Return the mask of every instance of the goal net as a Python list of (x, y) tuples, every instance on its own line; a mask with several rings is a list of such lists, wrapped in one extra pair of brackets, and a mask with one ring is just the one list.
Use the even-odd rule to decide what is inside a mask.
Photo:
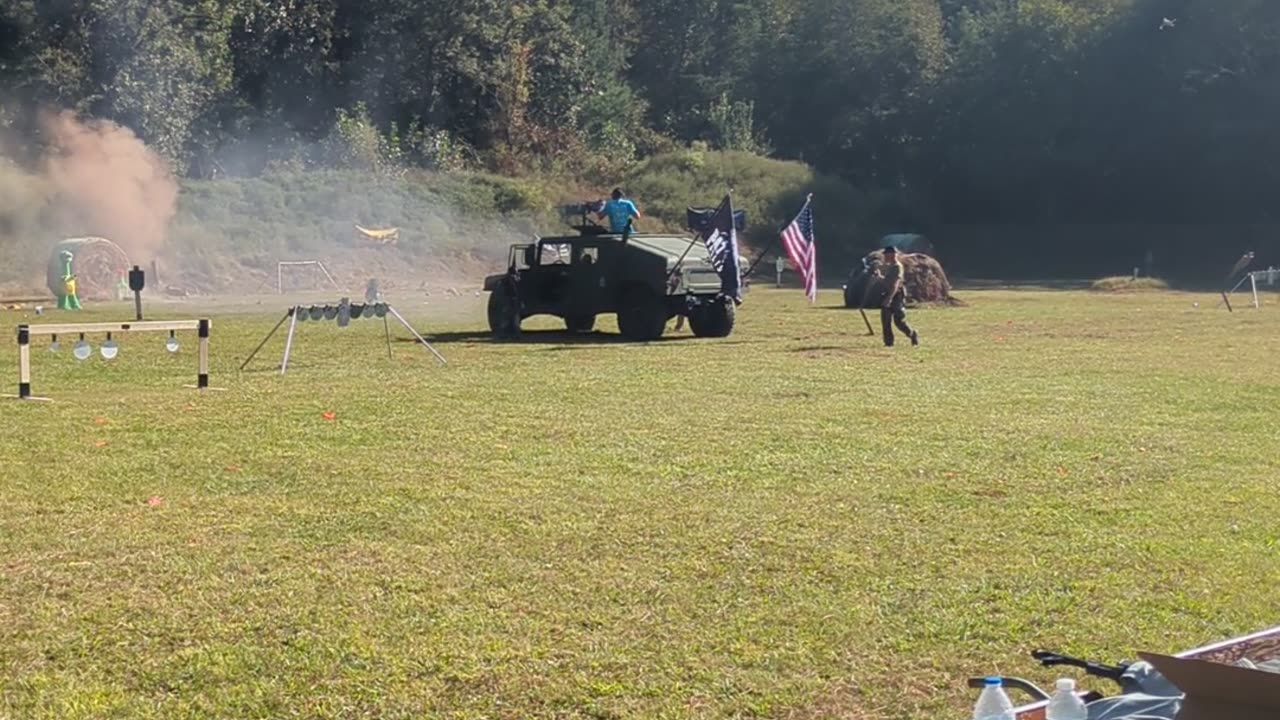
[(291, 290), (313, 290), (321, 288), (338, 288), (337, 283), (321, 261), (309, 260), (305, 261), (283, 261), (277, 263), (277, 294), (284, 294), (287, 284)]

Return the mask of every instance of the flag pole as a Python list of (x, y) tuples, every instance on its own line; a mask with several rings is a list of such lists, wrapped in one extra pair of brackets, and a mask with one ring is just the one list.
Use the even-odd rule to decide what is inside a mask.
[(701, 238), (701, 233), (695, 233), (682, 254), (673, 266), (666, 279), (666, 285), (670, 285), (671, 279), (680, 268), (687, 255)]
[[(749, 277), (758, 265), (775, 247), (782, 231), (789, 227), (791, 223), (787, 223), (775, 236), (749, 267), (744, 276)], [(795, 217), (798, 218), (811, 203), (813, 193), (808, 193), (805, 203)]]
[[(695, 232), (688, 245), (667, 276), (665, 285), (669, 287), (672, 278), (679, 269), (688, 254), (701, 238), (701, 232)], [(734, 222), (732, 201), (730, 198), (730, 220), (731, 224)], [(727, 192), (727, 196), (731, 198), (734, 189), (730, 187)]]

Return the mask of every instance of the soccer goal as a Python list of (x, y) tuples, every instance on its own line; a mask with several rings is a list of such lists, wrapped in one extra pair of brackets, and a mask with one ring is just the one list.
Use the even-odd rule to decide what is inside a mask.
[(284, 283), (286, 272), (291, 276), (310, 277), (314, 283), (319, 284), (319, 278), (323, 277), (333, 289), (339, 289), (338, 285), (323, 263), (317, 260), (308, 260), (304, 261), (282, 261), (277, 263), (277, 294), (284, 294)]

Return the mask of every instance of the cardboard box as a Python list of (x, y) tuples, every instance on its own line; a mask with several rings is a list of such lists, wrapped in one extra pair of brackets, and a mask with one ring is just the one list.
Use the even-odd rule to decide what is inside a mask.
[(1280, 674), (1194, 659), (1183, 659), (1148, 653), (1140, 653), (1141, 657), (1152, 664), (1170, 681), (1186, 694), (1177, 720), (1280, 720)]

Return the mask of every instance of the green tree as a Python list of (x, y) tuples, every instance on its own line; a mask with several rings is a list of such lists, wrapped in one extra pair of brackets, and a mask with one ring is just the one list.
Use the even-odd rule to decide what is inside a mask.
[(758, 73), (764, 82), (756, 106), (765, 110), (763, 123), (781, 153), (808, 159), (872, 187), (900, 187), (908, 176), (913, 158), (927, 140), (929, 103), (947, 63), (940, 10), (934, 0), (813, 0), (792, 16), (770, 49), (771, 69)]

